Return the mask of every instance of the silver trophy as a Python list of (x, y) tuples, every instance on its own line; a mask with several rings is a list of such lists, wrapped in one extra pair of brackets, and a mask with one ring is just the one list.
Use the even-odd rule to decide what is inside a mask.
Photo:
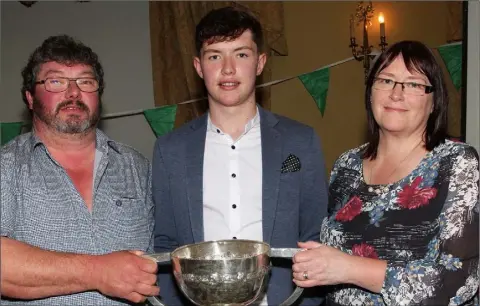
[[(265, 289), (271, 264), (270, 257), (292, 258), (295, 253), (301, 250), (296, 248), (271, 248), (267, 243), (249, 240), (221, 240), (219, 241), (212, 241), (182, 246), (169, 253), (146, 254), (145, 256), (159, 263), (172, 261), (173, 273), (177, 283), (184, 295), (193, 303), (200, 306), (213, 305), (217, 306), (236, 305), (251, 305)], [(303, 288), (297, 287), (291, 295), (279, 306), (288, 306), (293, 304), (303, 292)], [(148, 301), (155, 306), (167, 306), (156, 297), (149, 297)]]

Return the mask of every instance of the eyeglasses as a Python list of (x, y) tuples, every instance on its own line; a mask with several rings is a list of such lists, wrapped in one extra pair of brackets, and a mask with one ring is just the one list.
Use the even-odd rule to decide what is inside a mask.
[(58, 93), (58, 92), (62, 92), (67, 90), (69, 86), (71, 81), (75, 81), (76, 84), (81, 91), (86, 92), (94, 92), (99, 89), (99, 85), (98, 81), (94, 78), (71, 78), (58, 77), (54, 78), (48, 78), (35, 82), (35, 84), (43, 84), (46, 91)]
[(390, 79), (380, 78), (375, 78), (372, 88), (379, 90), (389, 91), (394, 89), (397, 84), (401, 84), (404, 94), (421, 96), (433, 92), (433, 86), (429, 85), (421, 84), (414, 82), (398, 82)]

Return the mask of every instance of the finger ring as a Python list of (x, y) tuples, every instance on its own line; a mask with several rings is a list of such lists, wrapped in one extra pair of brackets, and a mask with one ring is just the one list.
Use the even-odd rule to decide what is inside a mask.
[(309, 279), (307, 271), (305, 271), (304, 270), (303, 275), (304, 280), (308, 280)]

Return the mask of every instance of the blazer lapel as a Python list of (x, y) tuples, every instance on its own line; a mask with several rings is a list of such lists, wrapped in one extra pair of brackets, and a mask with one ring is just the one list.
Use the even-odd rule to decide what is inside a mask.
[(203, 221), (203, 174), (204, 154), (206, 135), (207, 118), (205, 115), (194, 121), (191, 126), (193, 130), (189, 137), (186, 148), (186, 180), (187, 184), (186, 189), (191, 226), (194, 243), (202, 242), (204, 238)]
[(272, 114), (259, 107), (261, 122), (262, 161), (263, 174), (262, 175), (262, 212), (263, 238), (265, 242), (270, 243), (273, 231), (274, 223), (278, 200), (280, 173), (282, 161), (281, 159), (282, 153), (282, 145), (281, 134), (273, 127), (278, 123), (278, 119)]

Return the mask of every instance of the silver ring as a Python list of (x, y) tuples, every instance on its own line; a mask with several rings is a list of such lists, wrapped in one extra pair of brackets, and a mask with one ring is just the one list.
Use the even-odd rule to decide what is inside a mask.
[(307, 271), (305, 271), (304, 270), (303, 275), (304, 280), (308, 280), (309, 279)]

